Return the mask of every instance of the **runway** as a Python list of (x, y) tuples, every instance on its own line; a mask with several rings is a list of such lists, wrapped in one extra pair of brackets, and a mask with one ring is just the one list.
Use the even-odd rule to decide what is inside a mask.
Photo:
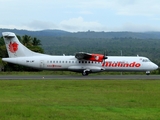
[(0, 80), (160, 80), (160, 75), (91, 75), (87, 76), (77, 75), (0, 75)]

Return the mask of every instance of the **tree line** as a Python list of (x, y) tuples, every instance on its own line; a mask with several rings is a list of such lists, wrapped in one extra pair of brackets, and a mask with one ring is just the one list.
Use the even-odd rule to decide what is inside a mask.
[[(23, 66), (17, 65), (15, 64), (9, 63), (2, 61), (2, 58), (8, 57), (8, 53), (7, 52), (5, 43), (2, 36), (1, 38), (0, 36), (0, 52), (1, 50), (0, 55), (0, 71), (37, 71), (36, 69), (30, 68)], [(22, 44), (31, 50), (35, 52), (44, 53), (44, 51), (42, 47), (41, 46), (41, 41), (35, 37), (27, 36), (29, 35), (19, 36), (17, 34), (17, 37)]]
[(110, 56), (121, 56), (121, 51), (123, 56), (135, 56), (139, 55), (140, 56), (144, 56), (148, 58), (160, 66), (160, 39), (139, 39), (130, 37), (128, 38), (86, 38), (66, 37), (54, 37), (44, 36), (46, 37), (41, 37), (41, 41), (43, 49), (44, 49), (46, 54), (56, 55), (60, 55), (64, 54), (69, 55), (75, 55), (76, 52), (81, 52), (98, 53), (103, 54), (105, 50), (108, 54)]

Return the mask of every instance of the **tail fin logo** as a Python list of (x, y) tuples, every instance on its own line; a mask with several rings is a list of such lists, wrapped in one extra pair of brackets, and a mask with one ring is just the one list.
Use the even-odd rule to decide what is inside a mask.
[(9, 51), (13, 53), (15, 53), (18, 49), (18, 44), (15, 42), (11, 43), (13, 42), (10, 42), (9, 47)]

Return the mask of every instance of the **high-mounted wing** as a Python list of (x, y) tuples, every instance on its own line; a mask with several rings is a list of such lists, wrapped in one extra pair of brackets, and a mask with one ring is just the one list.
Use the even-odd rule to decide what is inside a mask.
[(80, 60), (87, 60), (94, 61), (101, 62), (105, 59), (106, 59), (108, 58), (104, 55), (100, 54), (94, 54), (82, 52), (77, 52), (79, 53), (76, 53), (75, 57)]

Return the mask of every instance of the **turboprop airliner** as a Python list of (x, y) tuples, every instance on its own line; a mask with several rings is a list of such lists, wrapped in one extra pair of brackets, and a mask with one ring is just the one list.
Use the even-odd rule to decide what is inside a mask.
[(73, 56), (64, 56), (66, 55), (60, 56), (55, 56), (44, 54), (34, 52), (28, 49), (28, 48), (21, 44), (15, 34), (11, 32), (3, 32), (2, 34), (5, 42), (7, 51), (9, 56), (9, 58), (3, 58), (2, 60), (7, 62), (21, 65), (35, 68), (45, 70), (57, 70), (70, 71), (82, 73), (83, 77), (91, 73), (101, 72), (106, 71), (145, 71), (148, 76), (152, 70), (156, 70), (158, 67), (155, 63), (151, 62), (148, 58), (139, 56), (108, 56), (101, 54), (95, 54), (83, 52), (78, 52)]

